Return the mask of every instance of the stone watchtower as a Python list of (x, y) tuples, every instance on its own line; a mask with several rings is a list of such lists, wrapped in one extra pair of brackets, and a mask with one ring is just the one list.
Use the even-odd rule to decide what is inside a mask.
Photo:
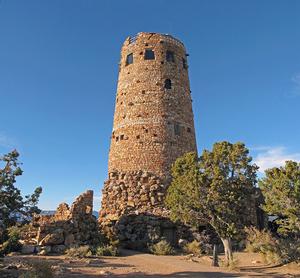
[(187, 55), (183, 42), (169, 35), (142, 32), (133, 37), (128, 37), (122, 47), (113, 127), (108, 165), (109, 179), (105, 183), (103, 193), (102, 208), (100, 212), (100, 222), (111, 220), (116, 221), (121, 215), (133, 213), (150, 213), (156, 215), (162, 215), (164, 210), (162, 204), (165, 192), (170, 180), (170, 169), (175, 160), (187, 152), (196, 151), (196, 145), (191, 96), (188, 74)]

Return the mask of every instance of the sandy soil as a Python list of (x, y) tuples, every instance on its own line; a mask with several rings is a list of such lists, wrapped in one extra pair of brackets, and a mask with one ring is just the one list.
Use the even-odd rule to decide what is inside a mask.
[(300, 267), (295, 265), (273, 266), (264, 264), (258, 254), (240, 253), (236, 253), (234, 257), (238, 258), (238, 266), (233, 270), (221, 267), (211, 267), (211, 257), (192, 258), (187, 256), (156, 256), (149, 254), (139, 253), (127, 250), (123, 250), (120, 257), (106, 257), (86, 259), (69, 259), (62, 256), (12, 256), (5, 259), (5, 264), (21, 262), (25, 260), (36, 260), (38, 259), (50, 261), (55, 267), (56, 271), (56, 277), (72, 278), (79, 277), (85, 277), (89, 278), (100, 277), (121, 277), (119, 278), (146, 277), (152, 278), (161, 277), (254, 277), (300, 277)]

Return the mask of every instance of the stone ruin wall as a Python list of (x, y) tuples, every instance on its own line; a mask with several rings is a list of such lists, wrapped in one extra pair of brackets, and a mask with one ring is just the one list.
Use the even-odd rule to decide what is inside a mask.
[(59, 205), (54, 215), (35, 215), (30, 225), (31, 226), (27, 234), (23, 234), (24, 253), (42, 252), (47, 253), (51, 252), (58, 253), (62, 252), (67, 248), (73, 246), (89, 244), (96, 238), (98, 231), (98, 227), (96, 217), (92, 215), (93, 209), (93, 191), (89, 190), (77, 197), (70, 208), (65, 202)]

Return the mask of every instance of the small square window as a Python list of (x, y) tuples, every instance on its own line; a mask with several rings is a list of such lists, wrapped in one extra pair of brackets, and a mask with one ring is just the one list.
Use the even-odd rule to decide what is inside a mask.
[(126, 65), (133, 64), (133, 54), (131, 53), (132, 54), (128, 54), (126, 58)]
[(167, 51), (166, 54), (166, 60), (169, 62), (175, 62), (174, 56), (174, 52), (170, 51)]
[(155, 59), (155, 55), (153, 50), (151, 49), (146, 49), (145, 52), (144, 59), (147, 60), (153, 60)]
[(176, 135), (180, 135), (180, 125), (177, 123), (175, 123), (174, 126), (174, 134)]
[(191, 133), (191, 128), (187, 127), (187, 132), (190, 133)]
[(124, 135), (121, 135), (120, 138), (120, 140), (123, 140), (124, 139)]

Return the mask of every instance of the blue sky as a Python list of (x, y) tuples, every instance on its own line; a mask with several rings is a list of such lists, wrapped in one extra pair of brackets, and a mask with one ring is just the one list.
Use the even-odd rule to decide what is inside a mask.
[(53, 209), (62, 201), (71, 202), (79, 194), (87, 189), (93, 189), (96, 197), (95, 208), (99, 208), (100, 190), (107, 175), (107, 161), (116, 90), (120, 47), (127, 36), (142, 31), (169, 33), (184, 41), (189, 55), (189, 69), (199, 153), (219, 140), (243, 141), (250, 149), (255, 161), (264, 169), (271, 166), (277, 166), (287, 159), (300, 160), (300, 5), (300, 1), (286, 0), (269, 1), (265, 0), (190, 1), (166, 0), (141, 1), (53, 0), (18, 0), (0, 0), (0, 155), (14, 148), (19, 150), (25, 174), (17, 180), (24, 194), (30, 192), (39, 184), (44, 190), (40, 203), (42, 209)]

